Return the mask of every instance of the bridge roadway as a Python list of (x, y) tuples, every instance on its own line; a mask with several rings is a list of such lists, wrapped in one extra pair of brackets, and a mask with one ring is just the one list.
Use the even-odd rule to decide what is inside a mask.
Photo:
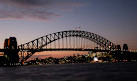
[[(99, 50), (95, 49), (85, 49), (77, 48), (79, 49), (66, 48), (59, 48), (61, 49), (54, 48), (56, 49), (52, 48), (51, 49), (49, 48), (47, 49), (17, 49), (17, 51), (23, 51), (30, 52), (34, 51), (35, 52), (48, 51), (88, 51), (101, 52), (109, 52), (111, 50), (103, 50), (97, 49)], [(0, 52), (8, 51), (9, 50), (1, 49), (0, 48)]]
[[(56, 48), (50, 48), (52, 49), (48, 48), (46, 49), (17, 49), (18, 53), (20, 50), (20, 52), (24, 51), (22, 52), (36, 52), (49, 51), (86, 51), (99, 52), (113, 52), (114, 53), (118, 51), (116, 50), (108, 50), (94, 49), (84, 49), (78, 48), (80, 49), (76, 49), (72, 48), (74, 49), (70, 48), (64, 48), (56, 49), (58, 48), (54, 49)], [(0, 52), (8, 51), (9, 50), (1, 49), (0, 48)], [(126, 52), (124, 51), (119, 51), (122, 52)], [(137, 52), (133, 52), (133, 53), (137, 53)], [(128, 52), (130, 52), (129, 50)]]

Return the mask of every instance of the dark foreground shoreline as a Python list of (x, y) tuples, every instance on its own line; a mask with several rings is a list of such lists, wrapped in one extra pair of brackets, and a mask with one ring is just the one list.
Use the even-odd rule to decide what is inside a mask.
[(15, 67), (28, 66), (43, 66), (56, 65), (73, 65), (84, 64), (82, 65), (87, 64), (137, 64), (137, 62), (92, 62), (90, 63), (72, 63), (58, 64), (42, 64), (38, 65), (40, 64), (28, 65), (29, 64), (23, 65), (20, 64), (16, 65), (0, 65), (0, 67)]

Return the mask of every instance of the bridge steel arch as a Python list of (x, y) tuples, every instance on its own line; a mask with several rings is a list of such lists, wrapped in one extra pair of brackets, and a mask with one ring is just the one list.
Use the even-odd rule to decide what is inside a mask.
[[(115, 49), (116, 45), (112, 43), (112, 42), (101, 36), (94, 33), (89, 32), (85, 31), (75, 30), (69, 30), (67, 31), (63, 31), (50, 34), (43, 36), (27, 43), (19, 45), (18, 48), (22, 54), (22, 51), (23, 53), (25, 49), (37, 49), (37, 50), (41, 49), (51, 43), (62, 38), (69, 37), (81, 37), (87, 39), (88, 39), (94, 42), (100, 46), (106, 49), (107, 50)], [(35, 53), (35, 51), (30, 51), (32, 52), (28, 52), (26, 56), (20, 56), (24, 58), (21, 59), (21, 61), (25, 61)]]

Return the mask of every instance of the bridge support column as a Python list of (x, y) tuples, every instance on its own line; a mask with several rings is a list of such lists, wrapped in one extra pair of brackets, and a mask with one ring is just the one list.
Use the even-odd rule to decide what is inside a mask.
[(5, 50), (4, 53), (5, 58), (6, 56), (7, 62), (4, 63), (6, 64), (10, 64), (15, 65), (13, 64), (19, 63), (19, 57), (17, 47), (17, 42), (15, 37), (10, 37), (10, 38), (5, 40), (4, 47)]

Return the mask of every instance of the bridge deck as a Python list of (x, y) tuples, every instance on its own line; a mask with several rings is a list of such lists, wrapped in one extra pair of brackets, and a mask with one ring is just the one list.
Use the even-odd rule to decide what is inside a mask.
[[(29, 52), (33, 51), (37, 52), (44, 51), (94, 51), (107, 52), (111, 50), (101, 50), (97, 49), (99, 50), (93, 49), (80, 49), (82, 48), (78, 49), (66, 48), (54, 49), (50, 48), (52, 49), (17, 49), (17, 51), (25, 51)], [(1, 52), (7, 51), (4, 49), (0, 49), (0, 53)]]
[[(33, 51), (34, 52), (49, 51), (87, 51), (100, 52), (111, 52), (109, 51), (114, 52), (118, 51), (116, 50), (108, 50), (94, 49), (83, 49), (79, 48), (79, 49), (65, 48), (56, 49), (55, 47), (55, 49), (53, 48), (50, 49), (50, 48), (46, 49), (17, 49), (17, 51), (31, 52)], [(8, 51), (7, 50), (3, 49), (0, 49), (0, 52)], [(125, 51), (120, 51), (123, 52)], [(135, 53), (135, 52), (134, 51), (134, 53)]]

